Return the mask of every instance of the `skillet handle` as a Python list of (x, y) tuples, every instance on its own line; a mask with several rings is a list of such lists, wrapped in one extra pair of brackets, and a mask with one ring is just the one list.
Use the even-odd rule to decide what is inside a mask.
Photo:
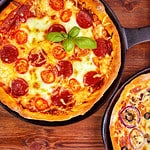
[(125, 28), (125, 32), (127, 40), (128, 48), (130, 48), (135, 45), (140, 43), (150, 41), (150, 27), (144, 27), (140, 28), (136, 28), (138, 29), (134, 28), (136, 29)]

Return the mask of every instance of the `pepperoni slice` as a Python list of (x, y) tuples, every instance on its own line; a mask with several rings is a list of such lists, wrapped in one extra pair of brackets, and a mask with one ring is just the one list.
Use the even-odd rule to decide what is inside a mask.
[(64, 78), (69, 77), (71, 76), (73, 72), (73, 68), (71, 62), (70, 62), (66, 60), (62, 60), (61, 62), (60, 60), (56, 66), (58, 71), (58, 76), (64, 75), (63, 76)]
[(27, 41), (28, 36), (26, 32), (22, 30), (18, 30), (15, 34), (15, 38), (17, 43), (20, 44), (25, 44)]
[(96, 40), (97, 44), (97, 48), (93, 50), (94, 54), (98, 57), (104, 57), (106, 54), (111, 55), (112, 49), (112, 45), (111, 41), (108, 41), (102, 38), (99, 38)]
[(58, 106), (62, 107), (61, 106), (64, 108), (67, 107), (72, 107), (75, 102), (74, 102), (73, 98), (73, 94), (69, 92), (69, 91), (65, 89), (57, 88), (54, 92), (53, 90), (53, 95), (51, 96), (52, 104)]
[(69, 9), (64, 10), (61, 14), (60, 17), (60, 18), (63, 22), (67, 22), (70, 21), (72, 15), (72, 11)]
[(74, 78), (73, 78), (69, 80), (69, 85), (72, 90), (72, 91), (76, 92), (80, 90), (81, 87), (79, 82)]
[(81, 28), (88, 28), (92, 26), (93, 22), (93, 20), (91, 16), (88, 11), (84, 10), (80, 10), (77, 14), (76, 16), (76, 20), (78, 24)]
[(66, 34), (66, 30), (64, 26), (60, 24), (54, 24), (50, 26), (48, 30), (48, 32), (65, 32)]
[(18, 59), (15, 64), (15, 68), (18, 73), (23, 74), (27, 72), (29, 67), (28, 61), (26, 59), (22, 58), (20, 59)]
[(57, 46), (53, 48), (52, 51), (53, 56), (57, 59), (60, 60), (64, 58), (65, 58), (66, 54), (66, 52), (61, 46)]
[(26, 22), (27, 18), (36, 16), (30, 11), (30, 6), (28, 5), (22, 5), (21, 7), (16, 9), (9, 14), (5, 19), (3, 22), (0, 27), (0, 32), (5, 33), (6, 33), (17, 25), (18, 25), (20, 21), (22, 22)]
[(46, 59), (47, 55), (45, 51), (44, 50), (40, 48), (35, 48), (37, 49), (32, 49), (29, 54), (28, 59), (31, 63), (31, 65), (36, 67), (40, 67), (46, 63)]
[(25, 80), (21, 78), (16, 78), (18, 79), (14, 79), (11, 84), (11, 91), (13, 96), (24, 96), (28, 91), (28, 84)]
[(51, 70), (45, 70), (41, 72), (41, 77), (43, 81), (44, 82), (48, 84), (54, 82), (55, 80), (55, 73)]
[(64, 0), (50, 0), (50, 4), (51, 8), (57, 11), (58, 11), (64, 8)]
[(42, 111), (48, 108), (48, 103), (45, 99), (41, 98), (37, 98), (35, 102), (35, 106), (38, 110)]
[(16, 14), (17, 15), (17, 19), (22, 22), (26, 22), (27, 19), (31, 17), (34, 17), (35, 16), (34, 13), (31, 12), (30, 9), (31, 6), (29, 5), (22, 5), (19, 9)]
[(99, 89), (103, 83), (103, 80), (101, 76), (100, 78), (100, 75), (95, 71), (91, 71), (89, 72), (88, 72), (84, 75), (83, 82), (85, 86), (90, 86), (94, 88), (95, 89)]
[(5, 33), (7, 33), (14, 25), (16, 21), (17, 16), (16, 18), (16, 12), (14, 11), (12, 11), (3, 21), (0, 27), (0, 32)]
[(19, 54), (18, 51), (18, 49), (14, 46), (10, 44), (9, 45), (5, 45), (1, 50), (0, 52), (0, 56), (1, 60), (5, 63), (12, 63), (16, 61)]

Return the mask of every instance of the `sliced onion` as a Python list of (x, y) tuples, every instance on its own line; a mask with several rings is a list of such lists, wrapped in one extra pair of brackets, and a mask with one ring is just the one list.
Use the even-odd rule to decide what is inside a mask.
[[(121, 122), (124, 126), (128, 128), (132, 128), (136, 127), (136, 123), (137, 125), (140, 121), (140, 113), (138, 109), (136, 107), (132, 106), (128, 106), (123, 108), (119, 111), (119, 118)], [(131, 111), (135, 113), (134, 114), (133, 113), (134, 117), (133, 121), (129, 121), (124, 117), (127, 116), (123, 114), (127, 113), (127, 111)]]
[(144, 143), (144, 137), (143, 133), (140, 129), (134, 128), (134, 130), (133, 128), (129, 134), (129, 140), (130, 144), (133, 148), (134, 149), (141, 149)]

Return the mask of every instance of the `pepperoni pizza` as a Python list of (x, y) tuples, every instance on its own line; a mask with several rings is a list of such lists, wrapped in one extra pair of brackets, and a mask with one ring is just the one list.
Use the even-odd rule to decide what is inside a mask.
[(25, 118), (49, 121), (57, 121), (68, 120), (76, 116), (83, 115), (99, 100), (110, 86), (116, 77), (120, 67), (121, 52), (120, 47), (120, 40), (119, 35), (115, 26), (107, 14), (102, 3), (96, 0), (29, 0), (13, 0), (0, 14), (0, 97), (0, 101), (5, 105)]

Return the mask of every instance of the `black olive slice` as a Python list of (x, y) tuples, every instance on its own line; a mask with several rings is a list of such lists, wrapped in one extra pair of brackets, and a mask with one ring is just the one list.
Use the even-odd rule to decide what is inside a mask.
[(121, 147), (121, 150), (127, 150), (129, 149), (125, 146)]
[(126, 112), (125, 119), (129, 122), (133, 121), (134, 119), (134, 115), (126, 110)]
[(148, 120), (150, 119), (150, 112), (146, 112), (144, 115), (144, 117), (147, 121)]
[(144, 135), (144, 137), (149, 145), (150, 143), (150, 133), (149, 135), (148, 133)]
[(147, 138), (147, 143), (150, 144), (150, 138)]

